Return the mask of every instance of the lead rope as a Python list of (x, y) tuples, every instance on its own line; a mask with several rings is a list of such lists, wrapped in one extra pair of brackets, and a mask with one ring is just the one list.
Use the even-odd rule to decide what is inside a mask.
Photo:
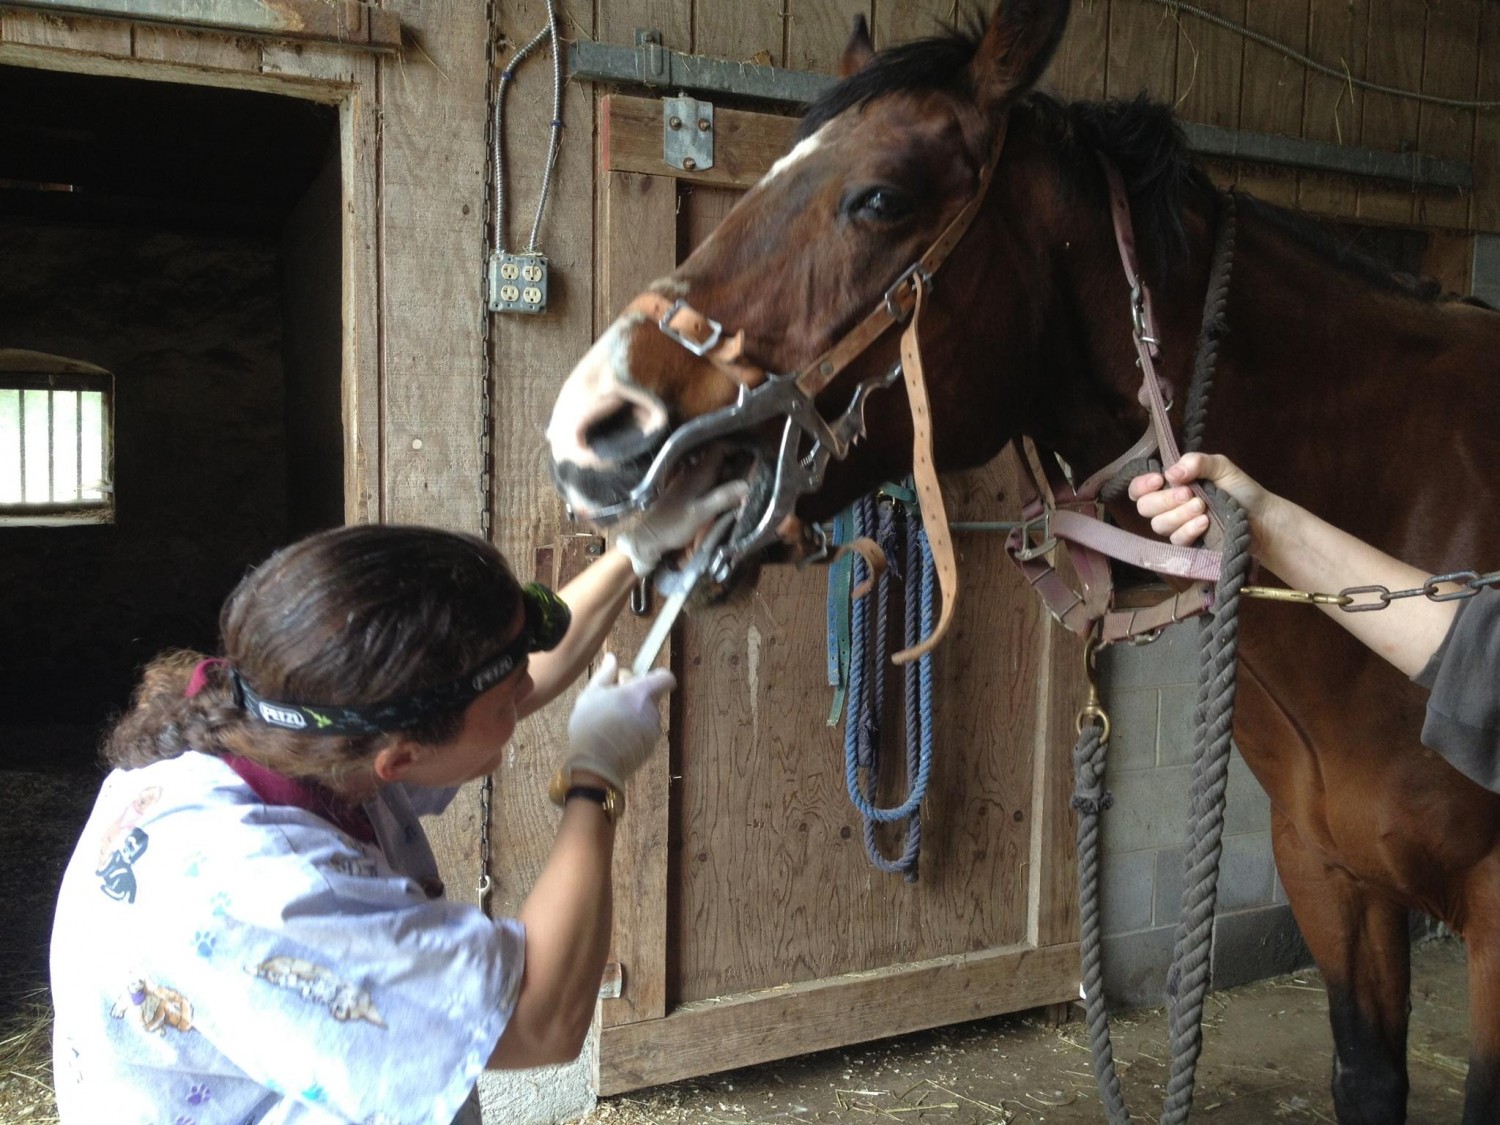
[[(916, 882), (920, 849), (920, 807), (930, 780), (933, 751), (932, 693), (932, 657), (930, 652), (904, 665), (906, 799), (895, 808), (877, 808), (880, 747), (884, 716), (891, 572), (888, 568), (879, 578), (870, 597), (853, 600), (851, 608), (845, 748), (846, 785), (851, 801), (863, 818), (863, 842), (871, 864), (881, 871), (902, 874), (908, 882)], [(900, 500), (878, 506), (873, 497), (864, 497), (853, 506), (852, 534), (858, 536), (875, 529), (877, 540), (889, 559), (899, 557), (904, 548), (904, 637), (907, 645), (930, 632), (935, 618), (935, 562), (924, 532), (907, 505)], [(893, 860), (883, 855), (876, 838), (877, 824), (906, 821), (902, 854)], [(853, 557), (854, 579), (869, 574), (863, 558)], [(830, 598), (848, 598), (847, 588), (831, 583)]]
[[(1204, 491), (1224, 526), (1223, 565), (1210, 617), (1200, 629), (1200, 676), (1194, 716), (1194, 758), (1181, 914), (1167, 984), (1168, 1027), (1171, 1062), (1161, 1125), (1181, 1125), (1189, 1119), (1202, 1040), (1201, 1017), (1211, 971), (1212, 932), (1222, 840), (1234, 709), (1239, 597), (1250, 567), (1248, 521), (1241, 507), (1222, 491), (1207, 485)], [(1102, 986), (1102, 937), (1099, 904), (1099, 821), (1113, 799), (1103, 785), (1110, 725), (1098, 701), (1094, 640), (1085, 648), (1090, 697), (1078, 719), (1079, 737), (1074, 753), (1079, 879), (1082, 982), (1096, 1080), (1110, 1125), (1127, 1125), (1130, 1120), (1116, 1071)], [(1235, 205), (1232, 193), (1224, 198), (1183, 433), (1183, 450), (1196, 450), (1202, 439), (1208, 398), (1223, 334), (1235, 236)], [(1138, 463), (1123, 467), (1103, 493), (1116, 498), (1139, 468)]]

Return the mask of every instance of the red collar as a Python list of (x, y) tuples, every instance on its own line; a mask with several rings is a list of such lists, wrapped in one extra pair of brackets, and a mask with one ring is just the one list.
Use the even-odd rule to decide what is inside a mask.
[(246, 758), (226, 754), (221, 758), (268, 805), (298, 807), (329, 821), (347, 834), (364, 843), (376, 845), (377, 841), (371, 822), (363, 809), (343, 800), (327, 789), (314, 783), (282, 775)]

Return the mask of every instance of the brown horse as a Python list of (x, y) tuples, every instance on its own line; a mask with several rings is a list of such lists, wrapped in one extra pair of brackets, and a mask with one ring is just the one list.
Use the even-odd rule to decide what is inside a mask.
[[(844, 54), (841, 82), (809, 110), (796, 145), (685, 263), (618, 319), (568, 378), (548, 429), (556, 479), (571, 505), (587, 517), (651, 502), (641, 482), (671, 436), (737, 401), (768, 372), (799, 372), (866, 317), (976, 193), (998, 134), (1005, 146), (976, 216), (927, 293), (921, 328), (937, 460), (943, 469), (983, 464), (1021, 434), (1088, 475), (1126, 450), (1144, 429), (1126, 286), (1117, 257), (1101, 155), (1122, 172), (1164, 347), (1160, 370), (1182, 411), (1223, 198), (1191, 161), (1168, 111), (1145, 103), (1064, 105), (1033, 91), (1063, 31), (1066, 2), (1009, 0), (978, 34), (937, 37), (874, 54), (861, 23)], [(1276, 864), (1293, 910), (1327, 984), (1335, 1049), (1331, 1089), (1341, 1123), (1393, 1123), (1405, 1120), (1410, 907), (1435, 915), (1467, 939), (1470, 959), (1471, 1052), (1463, 1122), (1500, 1122), (1500, 798), (1474, 785), (1418, 743), (1425, 694), (1317, 612), (1250, 603), (1242, 611), (1236, 743), (1272, 801)], [(1431, 293), (1338, 250), (1286, 212), (1239, 196), (1237, 245), (1218, 369), (1202, 448), (1225, 452), (1269, 486), (1344, 528), (1433, 573), (1500, 566), (1500, 398), (1500, 314)], [(911, 467), (912, 423), (905, 390), (880, 378), (898, 358), (894, 326), (818, 393), (823, 416), (836, 414), (864, 384), (868, 437), (811, 479), (796, 514), (810, 524)], [(761, 418), (755, 433), (708, 433), (736, 451), (725, 464), (772, 456), (753, 446), (756, 434), (785, 420)]]

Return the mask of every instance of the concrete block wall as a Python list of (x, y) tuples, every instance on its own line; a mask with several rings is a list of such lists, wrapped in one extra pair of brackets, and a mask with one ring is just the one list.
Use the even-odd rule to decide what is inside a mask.
[[(1106, 996), (1115, 1008), (1162, 1004), (1180, 907), (1189, 791), (1192, 769), (1192, 714), (1197, 691), (1199, 627), (1197, 621), (1172, 626), (1149, 646), (1113, 645), (1100, 655), (1101, 692), (1112, 722), (1106, 784), (1116, 800), (1103, 821), (1102, 901)], [(1226, 987), (1297, 969), (1310, 962), (1276, 874), (1271, 850), (1269, 801), (1236, 750), (1231, 762), (1215, 925), (1212, 988)]]

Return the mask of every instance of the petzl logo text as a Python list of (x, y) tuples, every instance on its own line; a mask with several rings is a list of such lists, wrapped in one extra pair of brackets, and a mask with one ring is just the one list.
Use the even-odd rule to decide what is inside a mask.
[(306, 720), (304, 716), (297, 712), (276, 707), (265, 703), (260, 703), (259, 709), (263, 719), (269, 723), (279, 726), (296, 729), (300, 729), (306, 726)]

